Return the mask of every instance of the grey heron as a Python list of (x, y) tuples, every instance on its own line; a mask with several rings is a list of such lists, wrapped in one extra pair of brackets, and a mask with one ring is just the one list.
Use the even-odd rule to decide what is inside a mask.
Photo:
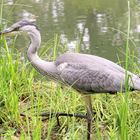
[[(27, 51), (27, 55), (29, 60), (33, 66), (37, 70), (43, 75), (47, 76), (50, 78), (55, 79), (61, 83), (63, 83), (72, 87), (79, 92), (82, 96), (85, 102), (86, 110), (87, 108), (87, 115), (86, 113), (85, 117), (87, 120), (87, 139), (90, 140), (91, 126), (93, 112), (92, 109), (91, 95), (97, 93), (111, 93), (124, 92), (125, 90), (125, 76), (126, 70), (120, 66), (113, 62), (104, 58), (93, 55), (77, 53), (68, 53), (68, 52), (61, 55), (54, 61), (50, 62), (43, 60), (38, 56), (37, 52), (40, 46), (41, 42), (41, 36), (37, 26), (31, 21), (26, 20), (22, 20), (17, 22), (2, 32), (0, 34), (6, 35), (6, 34), (18, 32), (26, 32), (29, 36), (31, 40), (31, 42)], [(130, 88), (130, 90), (140, 90), (140, 78), (136, 75), (128, 71), (127, 72), (130, 77), (131, 75), (130, 81), (129, 79), (128, 84)]]

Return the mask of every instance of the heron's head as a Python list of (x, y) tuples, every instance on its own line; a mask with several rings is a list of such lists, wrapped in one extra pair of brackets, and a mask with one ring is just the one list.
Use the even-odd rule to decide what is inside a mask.
[(4, 34), (2, 35), (8, 35), (17, 34), (23, 32), (31, 33), (36, 30), (38, 30), (38, 28), (34, 23), (34, 21), (24, 20), (20, 20), (22, 21), (19, 21), (14, 24), (10, 27), (1, 32), (0, 31), (0, 35)]

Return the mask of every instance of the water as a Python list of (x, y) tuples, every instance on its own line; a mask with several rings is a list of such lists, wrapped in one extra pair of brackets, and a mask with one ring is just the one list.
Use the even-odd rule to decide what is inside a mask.
[[(43, 43), (52, 38), (53, 38), (56, 33), (60, 36), (62, 44), (67, 44), (68, 51), (74, 51), (78, 40), (81, 40), (80, 52), (85, 53), (93, 54), (104, 57), (111, 60), (117, 62), (119, 57), (123, 62), (126, 42), (126, 36), (121, 33), (122, 32), (127, 33), (128, 15), (128, 4), (127, 0), (66, 0), (2, 0), (4, 4), (2, 8), (3, 8), (3, 13), (1, 13), (3, 19), (2, 22), (3, 26), (5, 23), (5, 21), (8, 21), (8, 25), (10, 25), (18, 20), (22, 18), (29, 18), (36, 15), (37, 23), (41, 31), (42, 39)], [(131, 51), (134, 51), (137, 57), (139, 57), (140, 51), (140, 0), (131, 0), (130, 4), (131, 8), (131, 25), (130, 36), (134, 43), (130, 43), (131, 47)], [(24, 46), (26, 40), (22, 38), (17, 44), (17, 47), (21, 47)]]

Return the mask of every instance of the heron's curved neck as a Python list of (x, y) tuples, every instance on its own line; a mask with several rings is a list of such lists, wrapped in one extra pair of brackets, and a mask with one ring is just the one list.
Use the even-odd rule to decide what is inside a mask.
[(41, 42), (41, 38), (40, 34), (38, 30), (35, 30), (28, 33), (28, 34), (31, 40), (31, 42), (27, 52), (28, 57), (32, 62), (33, 57), (37, 56), (37, 52), (39, 47), (40, 47)]
[(27, 53), (28, 58), (32, 65), (41, 72), (41, 71), (44, 72), (45, 70), (45, 66), (49, 66), (47, 65), (51, 62), (47, 62), (43, 60), (39, 57), (37, 53), (38, 49), (39, 48), (41, 43), (41, 39), (40, 32), (37, 30), (33, 30), (29, 32), (28, 33), (28, 34), (31, 40), (30, 46), (29, 47)]
[(31, 43), (28, 49), (27, 54), (29, 60), (33, 66), (43, 74), (48, 74), (48, 75), (52, 73), (56, 74), (54, 73), (56, 73), (56, 68), (54, 64), (54, 62), (48, 62), (44, 60), (43, 60), (39, 57), (37, 53), (38, 49), (39, 48), (41, 43), (41, 39), (40, 32), (38, 30), (34, 30), (29, 32), (28, 33), (31, 40)]

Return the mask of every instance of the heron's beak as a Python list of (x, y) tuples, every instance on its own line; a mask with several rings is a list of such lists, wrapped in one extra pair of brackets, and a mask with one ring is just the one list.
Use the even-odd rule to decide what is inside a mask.
[(13, 30), (10, 28), (5, 29), (4, 31), (0, 32), (0, 35), (5, 35), (10, 34)]
[(4, 30), (5, 31), (0, 32), (0, 36), (3, 35), (7, 36), (11, 36), (19, 33), (18, 31), (13, 30), (13, 28), (8, 28)]

